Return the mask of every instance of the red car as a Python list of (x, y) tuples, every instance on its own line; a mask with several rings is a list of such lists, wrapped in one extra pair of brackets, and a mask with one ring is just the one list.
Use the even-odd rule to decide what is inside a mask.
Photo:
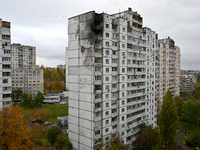
[(55, 102), (50, 102), (47, 104), (55, 104)]

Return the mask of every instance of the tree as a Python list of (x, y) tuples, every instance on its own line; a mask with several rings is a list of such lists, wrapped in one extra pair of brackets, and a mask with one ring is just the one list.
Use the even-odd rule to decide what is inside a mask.
[(17, 90), (13, 90), (11, 95), (12, 99), (12, 104), (14, 100), (19, 100), (21, 98), (22, 90), (19, 88), (15, 89)]
[(165, 148), (166, 149), (175, 149), (176, 145), (175, 137), (177, 124), (178, 116), (176, 107), (173, 99), (172, 96), (171, 92), (168, 90), (164, 96), (163, 101), (163, 102), (159, 116), (159, 125), (160, 129), (161, 141), (162, 141)]
[(182, 97), (176, 96), (175, 96), (174, 100), (175, 102), (175, 106), (176, 104), (178, 114), (181, 115), (182, 113), (182, 111), (184, 103), (182, 99), (180, 98)]
[(56, 141), (55, 144), (56, 150), (61, 150), (66, 149), (67, 150), (71, 150), (73, 146), (72, 145), (69, 140), (67, 135), (62, 133), (60, 134), (56, 137)]
[(160, 141), (158, 131), (157, 133), (157, 129), (153, 129), (152, 126), (148, 126), (145, 124), (141, 124), (140, 129), (141, 127), (141, 131), (140, 133), (137, 137), (133, 144), (134, 148), (137, 150), (158, 150), (160, 145), (159, 146)]
[(128, 145), (124, 145), (121, 140), (119, 134), (115, 133), (111, 135), (111, 140), (109, 141), (110, 145), (108, 148), (107, 146), (105, 150), (130, 150), (129, 146)]
[(183, 107), (183, 113), (181, 119), (185, 121), (191, 125), (191, 127), (199, 127), (200, 125), (200, 112), (199, 114), (200, 106), (200, 102), (196, 100), (192, 101), (190, 101), (186, 102), (184, 106)]
[(195, 130), (186, 137), (186, 144), (193, 147), (200, 147), (200, 132), (197, 128), (197, 130)]
[(30, 137), (32, 141), (36, 144), (40, 144), (41, 143), (41, 139), (43, 134), (43, 126), (39, 125), (40, 124), (35, 124), (35, 126), (31, 127)]
[(31, 99), (30, 100), (31, 96), (30, 98), (29, 95), (25, 93), (22, 93), (21, 95), (22, 103), (25, 107), (26, 106), (30, 103)]
[(51, 118), (51, 112), (47, 109), (42, 109), (40, 110), (35, 112), (32, 119), (40, 119), (42, 123), (43, 122), (47, 120), (47, 119)]
[(51, 146), (54, 146), (56, 141), (56, 137), (60, 134), (61, 134), (62, 130), (61, 132), (61, 129), (55, 126), (52, 126), (47, 132), (47, 140), (50, 142)]
[(42, 93), (40, 92), (39, 91), (35, 97), (35, 104), (38, 105), (42, 104), (44, 99), (44, 97)]
[(14, 150), (18, 149), (19, 150), (27, 150), (32, 149), (33, 143), (30, 139), (29, 134), (30, 136), (30, 131), (28, 127), (23, 113), (23, 109), (18, 106), (14, 107), (11, 105), (9, 106), (4, 106), (1, 112), (0, 119), (0, 131), (4, 132), (3, 133), (3, 137), (0, 144), (2, 146), (1, 149), (5, 149)]

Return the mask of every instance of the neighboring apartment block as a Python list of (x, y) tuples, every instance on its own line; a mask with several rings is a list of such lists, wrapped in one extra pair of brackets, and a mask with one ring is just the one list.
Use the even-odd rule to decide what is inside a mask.
[(43, 87), (43, 70), (41, 69), (12, 69), (12, 84), (13, 90), (19, 88), (25, 93), (29, 93), (33, 94), (34, 97), (38, 92), (42, 92), (42, 94), (44, 90)]
[(12, 61), (12, 69), (20, 69), (24, 68), (31, 69), (35, 69), (36, 63), (36, 48), (31, 46), (29, 46), (18, 44), (12, 44), (11, 46), (12, 54), (12, 58), (11, 63)]
[(44, 92), (43, 87), (43, 70), (39, 68), (36, 68), (36, 47), (18, 44), (12, 44), (11, 47), (11, 53), (12, 75), (12, 85), (13, 89), (15, 89), (19, 88), (25, 93), (30, 93), (34, 96), (39, 92)]
[(175, 46), (175, 41), (169, 37), (167, 39), (163, 39), (159, 40), (159, 62), (158, 67), (159, 75), (158, 73), (159, 81), (158, 91), (159, 107), (163, 104), (162, 103), (164, 94), (166, 93), (168, 89), (171, 91), (173, 96), (180, 95), (180, 48), (177, 46)]
[(156, 127), (157, 123), (156, 88), (156, 67), (158, 44), (157, 34), (149, 28), (143, 28), (142, 18), (137, 12), (133, 12), (130, 7), (129, 10), (111, 15), (103, 13), (99, 14), (93, 11), (70, 18), (68, 22), (68, 35), (69, 39), (67, 55), (68, 57), (68, 78), (69, 102), (69, 138), (75, 149), (80, 150), (85, 149), (90, 150), (97, 149), (100, 142), (102, 142), (106, 145), (111, 138), (111, 133), (119, 133), (124, 144), (132, 145), (139, 131), (139, 126), (143, 121)]
[(197, 86), (197, 74), (182, 74), (184, 75), (180, 75), (180, 93), (189, 94), (193, 94), (193, 93)]
[(11, 80), (11, 52), (10, 48), (11, 38), (10, 27), (11, 29), (10, 22), (4, 21), (3, 22), (1, 18), (0, 21), (0, 111), (4, 105), (8, 105), (11, 104), (11, 95), (12, 91)]

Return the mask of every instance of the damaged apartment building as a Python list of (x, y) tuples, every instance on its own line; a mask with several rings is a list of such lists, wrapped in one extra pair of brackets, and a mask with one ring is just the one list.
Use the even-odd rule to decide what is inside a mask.
[(157, 122), (157, 81), (156, 77), (157, 71), (158, 37), (156, 33), (149, 28), (143, 28), (143, 19), (137, 12), (133, 12), (131, 8), (126, 11), (110, 15), (103, 13), (98, 14), (93, 11), (69, 18), (68, 23), (68, 47), (67, 51), (68, 57), (68, 79), (69, 101), (69, 138), (73, 145), (74, 149), (81, 150), (85, 149), (89, 150), (98, 149), (99, 143), (103, 142), (103, 147), (109, 145), (109, 141), (112, 133), (119, 133), (123, 143), (131, 146), (139, 131), (139, 125), (144, 122), (156, 128)]

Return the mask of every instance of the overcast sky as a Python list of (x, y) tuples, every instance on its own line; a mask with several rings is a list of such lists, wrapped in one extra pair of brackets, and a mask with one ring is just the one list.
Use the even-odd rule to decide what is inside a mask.
[(65, 49), (68, 45), (68, 37), (67, 32), (68, 18), (90, 11), (94, 10), (99, 13), (103, 12), (111, 14), (126, 10), (131, 7), (133, 11), (137, 11), (143, 18), (143, 25), (149, 27), (158, 33), (159, 38), (166, 38), (169, 36), (175, 40), (175, 44), (181, 48), (181, 69), (191, 69), (200, 70), (200, 0), (78, 0), (5, 0), (0, 0), (0, 16), (3, 20), (11, 22), (11, 39), (12, 43), (20, 43), (24, 45), (36, 46), (36, 64), (52, 67), (55, 67), (59, 64), (65, 64)]

